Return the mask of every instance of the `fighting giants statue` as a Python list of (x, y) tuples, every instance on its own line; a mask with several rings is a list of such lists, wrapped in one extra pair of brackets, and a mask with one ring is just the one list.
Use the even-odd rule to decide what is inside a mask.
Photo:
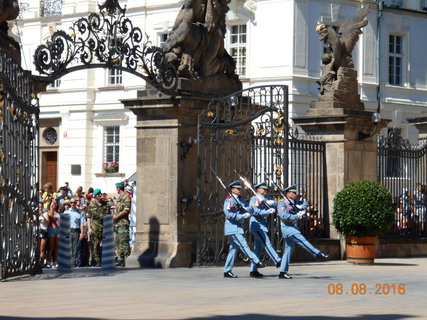
[(8, 25), (7, 21), (16, 19), (19, 14), (19, 8), (17, 0), (0, 0), (0, 50), (6, 52), (16, 60), (16, 62), (20, 63), (20, 47), (18, 43), (8, 35)]
[(352, 104), (357, 108), (360, 103), (360, 99), (357, 93), (357, 74), (354, 68), (354, 63), (351, 54), (355, 45), (359, 38), (359, 34), (362, 33), (361, 28), (365, 27), (369, 22), (365, 19), (369, 12), (367, 7), (361, 10), (355, 15), (343, 22), (337, 33), (333, 27), (322, 24), (318, 24), (316, 30), (320, 35), (320, 40), (323, 41), (326, 39), (331, 52), (322, 56), (322, 75), (319, 82), (320, 88), (321, 100), (330, 99), (347, 104)]
[(177, 17), (170, 36), (163, 47), (164, 52), (167, 52), (166, 56), (168, 61), (174, 63), (177, 67), (179, 75), (187, 78), (205, 80), (214, 77), (227, 78), (238, 81), (238, 77), (235, 73), (235, 64), (233, 59), (227, 52), (224, 47), (224, 39), (226, 31), (225, 17), (228, 10), (228, 4), (232, 0), (185, 0), (183, 5)]

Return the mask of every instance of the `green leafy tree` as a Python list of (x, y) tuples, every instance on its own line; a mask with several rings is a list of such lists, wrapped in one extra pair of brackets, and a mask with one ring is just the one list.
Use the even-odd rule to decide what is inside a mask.
[(388, 190), (383, 186), (376, 182), (366, 180), (361, 182), (354, 182), (347, 185), (334, 197), (333, 219), (333, 223), (337, 230), (344, 235), (361, 237), (366, 236), (377, 236), (386, 232), (390, 227), (393, 222), (394, 216), (393, 209), (392, 196)]

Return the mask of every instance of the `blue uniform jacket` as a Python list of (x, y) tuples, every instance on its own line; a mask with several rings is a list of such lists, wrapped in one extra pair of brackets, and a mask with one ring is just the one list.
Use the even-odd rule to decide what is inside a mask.
[[(250, 230), (251, 232), (255, 232), (261, 229), (263, 231), (268, 233), (267, 218), (269, 215), (268, 209), (270, 209), (263, 203), (261, 203), (256, 195), (255, 195), (251, 198), (250, 202), (250, 206), (253, 208), (253, 213), (251, 217), (250, 218)], [(269, 197), (265, 197), (266, 201), (271, 199)]]
[[(300, 232), (297, 227), (297, 221), (299, 218), (296, 211), (294, 211), (293, 207), (286, 201), (282, 199), (278, 204), (278, 213), (280, 217), (281, 221), (281, 229), (283, 237), (288, 237), (292, 235)], [(304, 202), (294, 201), (295, 205), (301, 204)], [(293, 200), (288, 200), (291, 201)]]
[[(225, 199), (223, 209), (226, 219), (224, 226), (224, 235), (240, 234), (244, 234), (242, 223), (244, 220), (244, 215), (246, 212), (241, 210), (236, 203), (234, 199), (229, 196)], [(239, 196), (239, 197), (235, 196), (239, 202), (248, 212), (252, 214), (253, 210), (251, 207), (247, 206), (243, 198)]]

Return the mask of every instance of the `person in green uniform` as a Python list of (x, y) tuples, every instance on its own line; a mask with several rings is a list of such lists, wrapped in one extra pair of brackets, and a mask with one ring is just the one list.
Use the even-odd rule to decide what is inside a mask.
[(120, 182), (115, 184), (119, 197), (116, 203), (116, 207), (115, 212), (113, 216), (115, 234), (116, 256), (116, 266), (125, 266), (125, 262), (126, 258), (130, 255), (130, 247), (129, 243), (130, 239), (129, 234), (129, 215), (131, 207), (131, 200), (128, 194), (124, 190), (124, 182)]
[(101, 247), (103, 235), (103, 219), (106, 214), (110, 214), (110, 208), (107, 203), (106, 200), (101, 198), (102, 194), (100, 189), (95, 189), (93, 194), (95, 201), (91, 201), (89, 205), (88, 214), (87, 212), (88, 230), (90, 236), (93, 240), (94, 252), (93, 252), (95, 260), (95, 266), (101, 266)]

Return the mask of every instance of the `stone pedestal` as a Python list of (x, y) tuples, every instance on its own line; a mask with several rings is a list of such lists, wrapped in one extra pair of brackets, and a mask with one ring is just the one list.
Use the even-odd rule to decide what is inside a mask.
[(377, 181), (377, 132), (387, 124), (387, 121), (382, 121), (375, 126), (372, 121), (372, 112), (368, 112), (363, 110), (355, 110), (340, 108), (329, 107), (320, 109), (310, 109), (306, 116), (293, 119), (295, 123), (301, 127), (304, 131), (316, 136), (326, 143), (327, 188), (330, 228), (330, 237), (334, 239), (340, 239), (340, 236), (332, 224), (332, 220), (333, 200), (336, 194), (347, 184), (354, 181), (370, 180)]
[(195, 260), (192, 256), (196, 249), (196, 232), (197, 222), (195, 201), (188, 205), (184, 201), (191, 200), (196, 193), (197, 179), (197, 145), (192, 146), (192, 142), (197, 138), (197, 116), (206, 106), (209, 101), (191, 98), (175, 97), (167, 97), (157, 94), (149, 95), (155, 92), (149, 90), (140, 93), (138, 99), (122, 101), (126, 107), (137, 114), (137, 227), (133, 254), (126, 261), (126, 267), (188, 267)]
[(364, 110), (364, 106), (360, 99), (358, 92), (357, 71), (352, 68), (346, 67), (339, 67), (337, 74), (337, 80), (325, 83), (322, 92), (323, 92), (318, 101), (313, 101), (311, 104), (311, 112), (317, 109), (323, 109), (325, 113), (328, 114), (327, 110), (324, 109), (339, 109)]

